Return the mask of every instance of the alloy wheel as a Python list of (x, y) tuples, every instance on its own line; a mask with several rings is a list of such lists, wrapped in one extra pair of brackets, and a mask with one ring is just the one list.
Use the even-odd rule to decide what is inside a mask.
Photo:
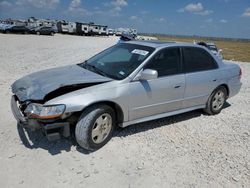
[(92, 129), (91, 137), (93, 142), (96, 144), (99, 144), (103, 142), (108, 136), (109, 135), (112, 128), (112, 117), (107, 113), (103, 113), (105, 114), (100, 115), (96, 120)]

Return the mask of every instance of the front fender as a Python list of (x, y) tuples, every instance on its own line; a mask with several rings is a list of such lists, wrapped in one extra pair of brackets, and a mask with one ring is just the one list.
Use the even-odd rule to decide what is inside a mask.
[(124, 121), (128, 121), (128, 109), (129, 91), (128, 84), (113, 84), (109, 83), (110, 85), (111, 86), (107, 87), (108, 83), (100, 85), (98, 85), (87, 88), (82, 89), (75, 91), (69, 93), (55, 98), (45, 103), (44, 105), (66, 104), (66, 108), (65, 113), (78, 112), (95, 103), (106, 102), (111, 102), (116, 104), (121, 107), (121, 109), (123, 112), (124, 117)]

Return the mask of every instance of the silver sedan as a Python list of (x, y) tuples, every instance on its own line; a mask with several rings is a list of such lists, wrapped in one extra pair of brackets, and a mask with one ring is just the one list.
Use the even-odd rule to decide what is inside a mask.
[(68, 137), (73, 134), (80, 146), (88, 150), (97, 150), (107, 143), (111, 138), (115, 126), (125, 127), (129, 125), (199, 109), (204, 109), (207, 113), (212, 115), (220, 113), (227, 99), (237, 94), (241, 87), (241, 70), (238, 65), (225, 63), (204, 47), (195, 44), (172, 42), (158, 42), (130, 41), (132, 42), (121, 43), (109, 48), (93, 57), (83, 63), (41, 71), (26, 76), (16, 81), (12, 86), (13, 95), (11, 105), (13, 113), (17, 120), (19, 125), (26, 129), (41, 129), (49, 140), (59, 139), (61, 136)]

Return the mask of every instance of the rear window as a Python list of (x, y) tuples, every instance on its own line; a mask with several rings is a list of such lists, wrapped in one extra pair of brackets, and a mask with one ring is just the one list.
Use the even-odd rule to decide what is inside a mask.
[(214, 59), (213, 58), (208, 52), (201, 48), (189, 47), (185, 47), (183, 48), (183, 52), (185, 67), (185, 71), (188, 72), (193, 72), (209, 70), (218, 68), (218, 66)]

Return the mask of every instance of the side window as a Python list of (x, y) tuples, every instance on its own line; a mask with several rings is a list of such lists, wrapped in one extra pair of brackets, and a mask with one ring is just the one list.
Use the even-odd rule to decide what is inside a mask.
[(159, 77), (177, 74), (181, 72), (181, 61), (180, 48), (174, 47), (176, 48), (169, 48), (162, 50), (156, 54), (144, 68), (145, 69), (152, 69), (158, 71), (158, 75)]
[(184, 49), (183, 47), (183, 51), (185, 66), (185, 70), (187, 73), (190, 72), (194, 72), (208, 70), (214, 69), (218, 67), (215, 61), (209, 53), (208, 53), (204, 50), (200, 48), (190, 47), (185, 47)]

